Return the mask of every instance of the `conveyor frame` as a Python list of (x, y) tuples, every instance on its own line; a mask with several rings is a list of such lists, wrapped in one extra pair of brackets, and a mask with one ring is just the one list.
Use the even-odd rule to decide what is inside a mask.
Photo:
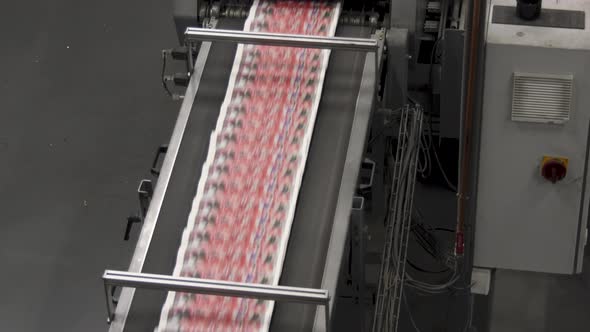
[[(357, 182), (358, 175), (364, 152), (364, 148), (375, 97), (377, 71), (380, 50), (376, 47), (373, 52), (374, 58), (370, 56), (366, 57), (359, 91), (355, 108), (353, 121), (334, 217), (322, 281), (322, 289), (326, 289), (329, 294), (335, 294), (348, 228), (353, 196)], [(195, 64), (195, 69), (185, 95), (169, 146), (168, 152), (164, 160), (158, 182), (150, 206), (146, 215), (143, 227), (128, 271), (132, 273), (138, 273), (142, 271), (170, 180), (187, 124), (200, 83), (211, 46), (211, 42), (202, 42)], [(121, 293), (112, 323), (109, 331), (114, 332), (123, 331), (135, 292), (134, 288), (124, 288)], [(325, 316), (316, 312), (314, 331), (324, 331), (327, 322)], [(334, 300), (332, 295), (329, 307), (332, 314)]]

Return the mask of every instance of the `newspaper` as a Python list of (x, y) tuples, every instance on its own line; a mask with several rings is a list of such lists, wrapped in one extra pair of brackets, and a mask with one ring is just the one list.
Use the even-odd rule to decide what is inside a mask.
[[(330, 53), (326, 50), (239, 44), (237, 50), (226, 94), (215, 129), (211, 135), (208, 155), (203, 167), (189, 219), (183, 234), (173, 275), (178, 276), (277, 285), (279, 281), (315, 121)], [(268, 331), (275, 302), (239, 298), (169, 292), (163, 307), (157, 331)], [(339, 2), (315, 1), (254, 0), (244, 31), (334, 36), (340, 11)]]

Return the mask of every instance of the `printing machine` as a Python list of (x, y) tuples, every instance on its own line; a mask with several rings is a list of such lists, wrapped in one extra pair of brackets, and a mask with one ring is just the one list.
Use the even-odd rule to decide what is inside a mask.
[[(337, 309), (335, 301), (349, 228), (353, 203), (362, 202), (356, 195), (370, 125), (375, 109), (400, 107), (406, 100), (408, 30), (388, 27), (389, 1), (368, 1), (362, 2), (345, 0), (335, 38), (319, 38), (310, 42), (290, 36), (281, 36), (281, 41), (272, 45), (289, 45), (332, 49), (312, 140), (279, 285), (299, 288), (294, 290), (305, 293), (321, 290), (324, 302), (285, 296), (293, 301), (307, 304), (283, 302), (280, 297), (293, 289), (275, 288), (272, 296), (260, 297), (263, 289), (243, 290), (242, 295), (277, 300), (270, 325), (271, 331), (322, 331), (328, 329)], [(142, 221), (142, 227), (128, 272), (108, 271), (103, 275), (111, 332), (152, 330), (157, 326), (167, 290), (195, 290), (186, 282), (171, 277), (182, 233), (185, 226), (209, 144), (209, 137), (214, 128), (225, 93), (236, 49), (236, 42), (268, 44), (269, 40), (262, 36), (241, 33), (249, 7), (249, 1), (223, 1), (214, 3), (194, 0), (176, 0), (175, 5), (175, 21), (181, 43), (187, 42), (189, 63), (192, 72), (169, 144), (159, 152), (166, 152), (154, 189), (146, 180), (139, 187), (142, 210), (139, 218), (129, 219), (128, 232), (133, 222)], [(209, 294), (230, 294), (217, 285), (198, 284), (200, 291)], [(224, 40), (215, 31), (233, 30), (237, 33)]]

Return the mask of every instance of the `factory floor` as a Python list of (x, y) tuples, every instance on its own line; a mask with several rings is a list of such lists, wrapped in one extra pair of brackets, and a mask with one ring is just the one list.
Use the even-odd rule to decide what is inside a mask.
[(123, 241), (126, 217), (136, 211), (138, 204), (135, 192), (139, 180), (149, 175), (149, 168), (157, 146), (168, 141), (179, 105), (165, 96), (159, 82), (161, 49), (177, 43), (171, 16), (171, 2), (150, 0), (103, 1), (73, 0), (35, 1), (0, 1), (0, 8), (0, 203), (0, 331), (12, 332), (47, 331), (107, 331), (106, 314), (101, 275), (105, 268), (127, 269), (135, 243)]
[[(105, 1), (71, 0), (39, 1), (0, 1), (0, 64), (0, 227), (0, 331), (21, 332), (106, 331), (104, 296), (100, 277), (105, 268), (126, 269), (138, 234), (135, 228), (130, 242), (122, 241), (126, 217), (137, 210), (136, 188), (140, 178), (149, 177), (148, 170), (157, 146), (168, 141), (179, 105), (165, 96), (159, 83), (160, 49), (176, 45), (170, 2), (150, 0)], [(487, 303), (490, 310), (486, 312), (476, 308), (474, 322), (490, 320), (491, 331), (587, 331), (590, 327), (590, 315), (586, 315), (590, 302), (590, 263), (587, 258), (583, 276), (564, 277), (501, 271), (497, 273), (496, 292)], [(463, 331), (466, 298), (425, 298), (412, 296), (408, 301), (420, 331)], [(434, 219), (438, 216), (437, 209), (426, 203), (419, 203)], [(413, 331), (403, 310), (402, 331)]]

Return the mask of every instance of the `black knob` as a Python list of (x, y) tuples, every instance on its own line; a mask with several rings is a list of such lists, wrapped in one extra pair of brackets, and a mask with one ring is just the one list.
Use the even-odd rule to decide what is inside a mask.
[(517, 13), (520, 18), (527, 20), (533, 20), (539, 17), (541, 13), (542, 4), (542, 0), (517, 0)]

